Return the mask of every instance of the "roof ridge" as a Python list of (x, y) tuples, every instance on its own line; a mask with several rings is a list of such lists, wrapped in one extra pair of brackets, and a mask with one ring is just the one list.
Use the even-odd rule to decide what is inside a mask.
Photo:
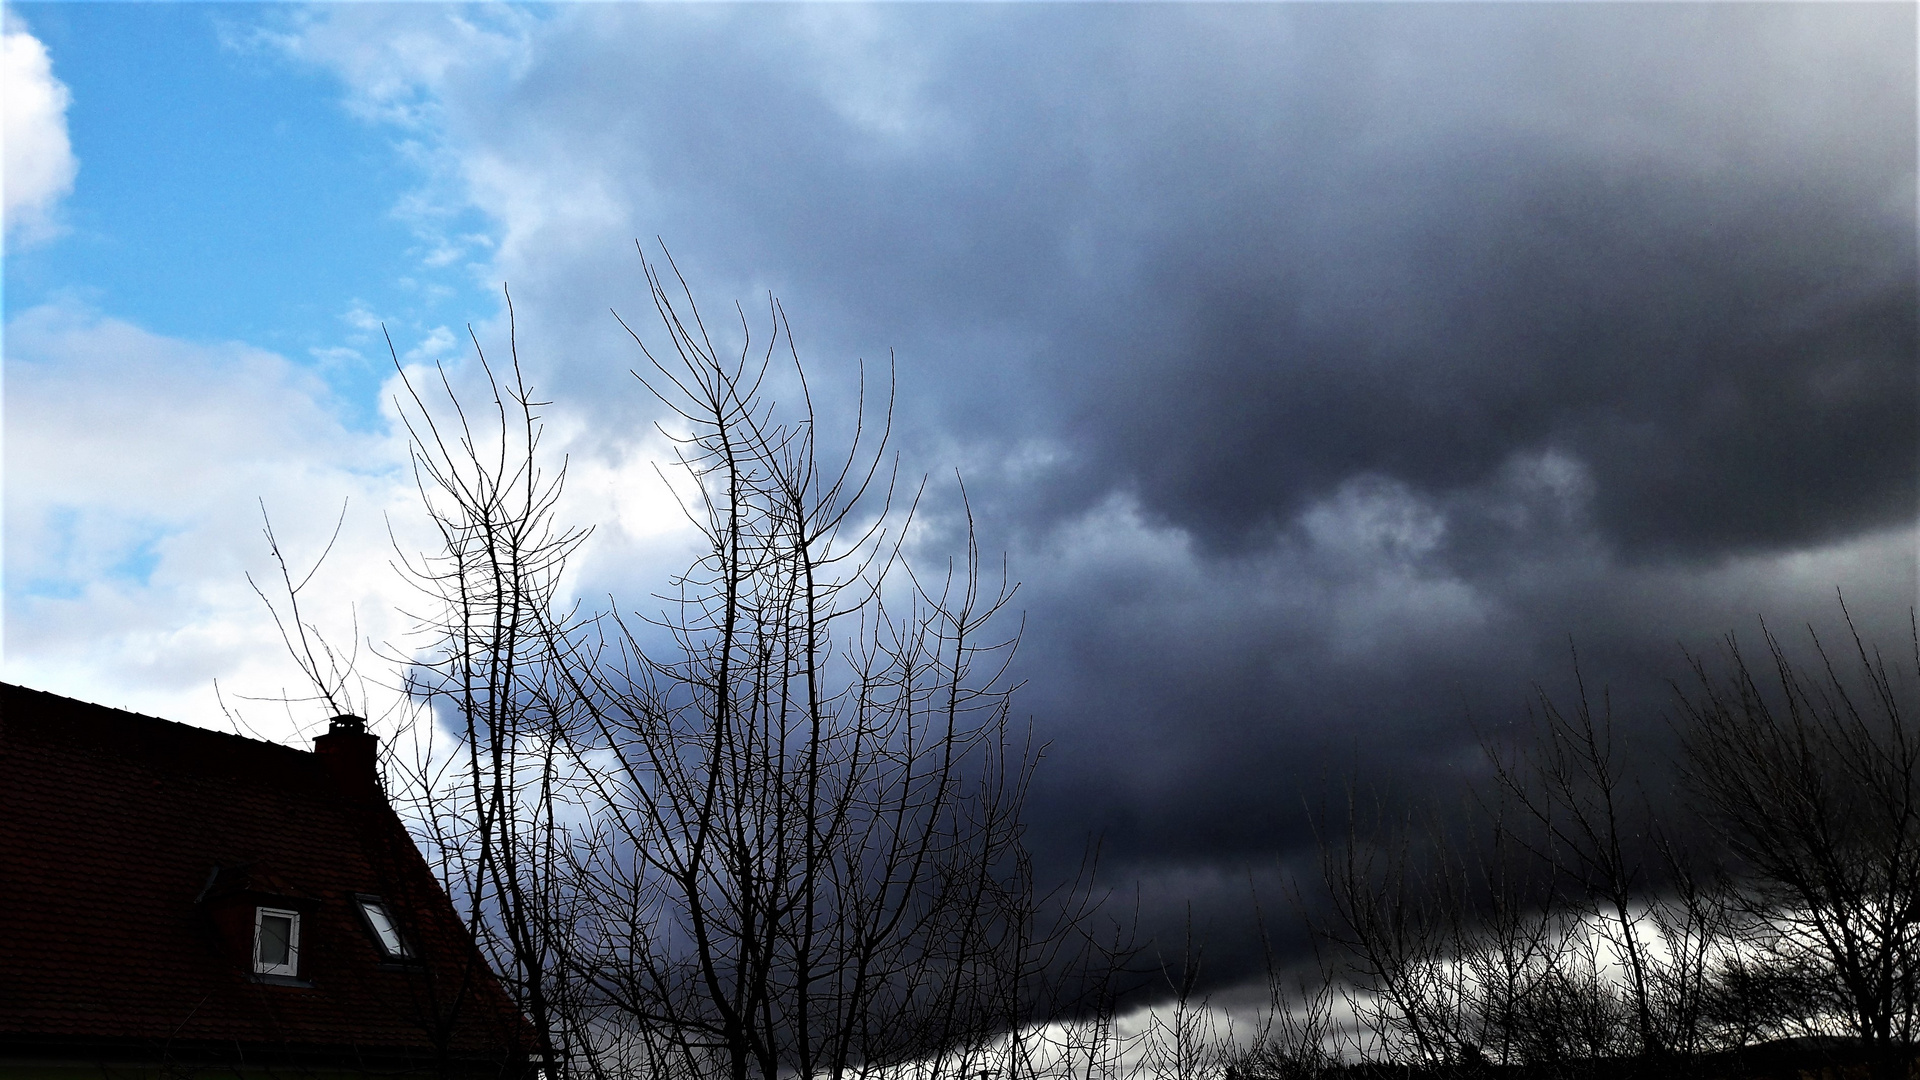
[(71, 706), (78, 706), (152, 724), (160, 724), (185, 732), (231, 740), (251, 748), (268, 747), (282, 751), (310, 755), (312, 750), (155, 716), (113, 706), (105, 705), (13, 683), (0, 681), (0, 694), (15, 694), (30, 695)]

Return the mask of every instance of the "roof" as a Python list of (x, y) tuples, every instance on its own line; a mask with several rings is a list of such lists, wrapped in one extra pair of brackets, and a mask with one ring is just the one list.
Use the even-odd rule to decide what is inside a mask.
[[(0, 684), (0, 1000), (0, 1048), (8, 1056), (173, 1058), (228, 1053), (322, 1064), (517, 1073), (530, 1030), (486, 967), (455, 911), (379, 790), (373, 763), (374, 737), (337, 725), (312, 753)], [(251, 972), (251, 921), (256, 904), (301, 911), (299, 980), (264, 981)], [(385, 959), (355, 903), (363, 895), (382, 897), (419, 959), (398, 963)], [(234, 940), (232, 909), (246, 919), (245, 943)]]

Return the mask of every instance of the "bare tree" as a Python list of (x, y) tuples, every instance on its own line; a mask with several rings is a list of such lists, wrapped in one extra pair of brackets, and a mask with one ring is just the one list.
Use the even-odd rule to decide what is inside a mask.
[[(396, 546), (400, 571), (417, 589), (413, 639), (381, 653), (399, 669), (391, 710), (413, 736), (411, 757), (388, 752), (389, 786), (482, 950), (532, 1024), (533, 1053), (549, 1077), (845, 1075), (901, 1067), (925, 1076), (1036, 1075), (1061, 1063), (1046, 1022), (1085, 989), (1110, 1012), (1109, 976), (1124, 948), (1095, 946), (1091, 860), (1071, 882), (1037, 885), (1019, 814), (1042, 747), (1011, 721), (1009, 665), (1019, 632), (988, 633), (1013, 595), (1003, 570), (988, 588), (963, 489), (949, 527), (965, 552), (929, 574), (909, 562), (920, 493), (896, 502), (891, 395), (870, 408), (863, 373), (845, 453), (821, 456), (813, 403), (781, 306), (770, 300), (768, 339), (724, 356), (709, 337), (683, 284), (681, 306), (642, 256), (652, 297), (672, 345), (641, 380), (671, 410), (688, 517), (708, 549), (671, 583), (658, 616), (583, 612), (565, 593), (567, 564), (589, 534), (558, 522), (566, 469), (543, 464), (541, 408), (521, 369), (508, 298), (510, 365), (498, 369), (473, 342), (485, 407), (473, 408), (444, 367), (424, 381), (397, 364), (416, 484), (436, 541), (421, 553)], [(301, 589), (268, 528), (286, 596), (274, 609), (289, 651), (321, 699), (337, 709), (353, 676), (353, 654), (332, 650), (299, 610)], [(782, 414), (765, 391), (781, 345), (802, 407)]]
[(1896, 669), (1861, 640), (1849, 617), (1851, 675), (1809, 630), (1815, 663), (1798, 665), (1771, 633), (1762, 628), (1767, 660), (1755, 670), (1731, 636), (1726, 641), (1726, 674), (1715, 676), (1704, 661), (1694, 658), (1695, 688), (1682, 696), (1687, 783), (1736, 861), (1742, 962), (1736, 973), (1746, 989), (1765, 996), (1803, 1027), (1818, 1028), (1830, 1016), (1873, 1050), (1879, 1075), (1905, 1075), (1914, 1050), (1917, 1001), (1915, 955), (1920, 936), (1920, 732), (1915, 732), (1912, 697), (1920, 667), (1920, 632), (1915, 632), (1912, 658)]
[(1462, 859), (1463, 885), (1455, 912), (1450, 945), (1451, 961), (1461, 966), (1466, 990), (1462, 1038), (1472, 1040), (1459, 1056), (1464, 1062), (1479, 1059), (1504, 1065), (1539, 1062), (1542, 1048), (1566, 1042), (1563, 1035), (1542, 1032), (1551, 1019), (1538, 1007), (1572, 954), (1579, 921), (1555, 905), (1553, 894), (1542, 879), (1552, 875), (1515, 840), (1502, 815), (1492, 817), (1489, 843), (1477, 858)]
[[(966, 554), (929, 575), (907, 560), (918, 496), (899, 506), (889, 438), (892, 396), (869, 408), (863, 386), (845, 453), (823, 457), (814, 406), (780, 305), (770, 302), (765, 342), (756, 342), (743, 312), (737, 351), (717, 347), (678, 275), (676, 292), (642, 256), (656, 311), (672, 348), (664, 354), (634, 335), (649, 365), (643, 381), (671, 411), (682, 477), (691, 484), (683, 509), (705, 543), (695, 564), (675, 579), (657, 616), (613, 615), (588, 664), (561, 657), (554, 668), (592, 728), (575, 751), (607, 764), (595, 774), (595, 833), (573, 862), (586, 887), (573, 963), (598, 994), (597, 1037), (622, 1047), (651, 1074), (731, 1077), (834, 1076), (942, 1053), (1017, 1029), (1035, 954), (1061, 935), (1035, 931), (1031, 865), (1024, 854), (1019, 810), (1040, 748), (1010, 721), (1007, 667), (1018, 634), (987, 634), (1013, 590), (985, 584), (968, 512), (955, 523)], [(774, 377), (790, 379), (800, 407), (782, 414), (766, 390)]]
[[(555, 607), (561, 573), (587, 531), (556, 528), (554, 512), (566, 472), (543, 473), (538, 449), (542, 425), (515, 348), (504, 378), (475, 341), (476, 356), (490, 407), (470, 414), (443, 367), (437, 370), (440, 396), (424, 391), (394, 359), (404, 397), (395, 403), (409, 436), (414, 479), (438, 545), (422, 553), (395, 546), (398, 567), (419, 598), (411, 613), (417, 647), (377, 646), (372, 654), (393, 663), (398, 677), (383, 685), (362, 671), (356, 622), (350, 647), (336, 647), (302, 609), (302, 598), (338, 538), (346, 507), (321, 555), (305, 574), (295, 574), (269, 519), (264, 534), (279, 576), (273, 594), (249, 577), (313, 694), (297, 700), (322, 704), (328, 714), (379, 714), (388, 736), (381, 761), (389, 796), (424, 849), (434, 876), (460, 909), (477, 946), (448, 982), (427, 966), (409, 975), (412, 1005), (430, 1040), (441, 1044), (474, 1003), (483, 965), (492, 969), (530, 1024), (509, 1023), (500, 1035), (556, 1078), (564, 1074), (580, 1040), (562, 937), (576, 893), (561, 847), (569, 841), (557, 809), (580, 784), (579, 764), (566, 731), (566, 700), (551, 693), (553, 663), (576, 629)], [(400, 926), (426, 900), (410, 893), (437, 888), (404, 858), (381, 866)], [(389, 813), (372, 813), (367, 828), (396, 827)], [(376, 688), (391, 694), (375, 709)]]
[(1355, 1052), (1362, 1057), (1431, 1068), (1443, 1067), (1456, 1060), (1465, 1029), (1463, 973), (1453, 954), (1461, 902), (1447, 846), (1437, 835), (1413, 828), (1411, 817), (1391, 818), (1377, 806), (1370, 827), (1363, 827), (1350, 792), (1344, 836), (1339, 843), (1322, 842), (1322, 875), (1330, 905), (1330, 921), (1321, 930), (1344, 961), (1337, 974), (1357, 1025)]
[(1645, 900), (1649, 883), (1641, 852), (1633, 843), (1649, 829), (1646, 812), (1624, 772), (1613, 723), (1610, 695), (1603, 690), (1597, 710), (1575, 662), (1577, 694), (1572, 710), (1564, 710), (1543, 690), (1537, 691), (1536, 738), (1512, 758), (1490, 751), (1497, 783), (1507, 797), (1535, 824), (1542, 839), (1536, 855), (1572, 876), (1570, 902), (1589, 911), (1626, 976), (1626, 987), (1639, 1052), (1654, 1058), (1665, 1055), (1669, 1041), (1656, 1005), (1657, 962), (1650, 947)]
[[(403, 698), (426, 709), (413, 761), (402, 764), (400, 792), (487, 959), (531, 1022), (539, 1043), (533, 1049), (550, 1077), (561, 1077), (581, 1042), (563, 939), (579, 896), (567, 856), (571, 838), (561, 823), (561, 807), (587, 783), (571, 738), (577, 704), (557, 689), (577, 629), (559, 603), (564, 566), (589, 533), (555, 523), (566, 466), (549, 473), (540, 464), (541, 409), (521, 370), (508, 297), (510, 362), (503, 378), (473, 340), (488, 402), (475, 414), (463, 404), (444, 368), (437, 368), (440, 396), (433, 404), (401, 369), (404, 399), (396, 403), (408, 431), (415, 484), (439, 545), (418, 555), (397, 548), (400, 566), (425, 605), (412, 614), (418, 648), (396, 653)], [(451, 728), (458, 745), (439, 744), (441, 724)]]
[[(1307, 1080), (1331, 1073), (1340, 1063), (1340, 1029), (1335, 1017), (1341, 987), (1316, 938), (1312, 965), (1288, 971), (1273, 951), (1263, 908), (1256, 893), (1253, 906), (1265, 964), (1267, 998), (1264, 1011), (1255, 1018), (1247, 1045), (1230, 1047), (1224, 1053), (1223, 1080)], [(1296, 907), (1305, 910), (1297, 892), (1293, 897)]]

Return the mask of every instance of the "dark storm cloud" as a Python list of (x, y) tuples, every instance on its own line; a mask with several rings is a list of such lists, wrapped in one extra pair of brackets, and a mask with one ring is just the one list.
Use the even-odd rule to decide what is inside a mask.
[[(1900, 28), (1903, 11), (1727, 8), (1162, 9), (856, 11), (842, 25), (806, 14), (668, 17), (625, 9), (596, 14), (583, 41), (519, 84), (540, 142), (585, 148), (629, 186), (637, 227), (661, 231), (711, 277), (780, 287), (812, 336), (834, 347), (900, 348), (908, 385), (938, 421), (972, 441), (1042, 432), (1070, 445), (1063, 489), (1042, 488), (1054, 509), (1077, 510), (1117, 485), (1215, 548), (1253, 544), (1355, 475), (1386, 475), (1440, 497), (1472, 497), (1522, 455), (1558, 451), (1590, 472), (1593, 525), (1628, 554), (1704, 556), (1816, 543), (1909, 515), (1915, 486), (1914, 277), (1910, 76), (1861, 91), (1853, 83), (1913, 71)], [(1857, 65), (1820, 73), (1840, 88), (1809, 105), (1804, 90), (1806, 62)]]
[[(1037, 842), (1064, 856), (1089, 831), (1107, 835), (1111, 872), (1213, 891), (1236, 889), (1233, 867), (1296, 856), (1311, 840), (1303, 805), (1348, 770), (1412, 791), (1457, 785), (1479, 762), (1470, 716), (1509, 720), (1536, 679), (1564, 689), (1568, 636), (1649, 732), (1680, 640), (1699, 644), (1763, 611), (1784, 624), (1828, 616), (1836, 585), (1884, 629), (1912, 602), (1916, 471), (1913, 9), (1903, 5), (1473, 5), (562, 8), (512, 82), (456, 73), (445, 90), (455, 139), (514, 174), (619, 211), (519, 217), (506, 255), (527, 335), (552, 355), (627, 355), (604, 307), (634, 308), (638, 268), (608, 228), (665, 236), (706, 297), (779, 292), (824, 385), (841, 357), (900, 355), (903, 443), (919, 469), (965, 464), (984, 541), (1009, 548), (1028, 612), (1025, 701), (1054, 745), (1035, 803)], [(556, 368), (556, 381), (623, 432), (622, 360)]]
[[(1482, 488), (1519, 454), (1556, 451), (1587, 466), (1594, 489), (1593, 523), (1626, 551), (1707, 555), (1817, 543), (1910, 516), (1915, 488), (1915, 327), (1910, 224), (1775, 182), (1733, 192), (1585, 163), (1545, 161), (1445, 178), (1387, 176), (1388, 184), (1428, 182), (1432, 204), (1384, 227), (1387, 238), (1334, 236), (1327, 246), (1276, 239), (1273, 258), (1227, 262), (1212, 247), (1167, 253), (1155, 294), (1171, 298), (1173, 331), (1122, 361), (1124, 372), (1079, 417), (1090, 459), (1136, 484), (1151, 508), (1214, 542), (1239, 543), (1290, 520), (1309, 502), (1355, 474), (1384, 474), (1441, 497)], [(1399, 267), (1339, 266), (1341, 252), (1384, 247)]]

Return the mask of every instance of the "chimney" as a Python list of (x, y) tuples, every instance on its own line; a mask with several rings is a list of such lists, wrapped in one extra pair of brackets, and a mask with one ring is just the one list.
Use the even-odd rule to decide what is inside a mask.
[(315, 739), (313, 751), (328, 774), (343, 791), (359, 796), (383, 797), (377, 767), (377, 749), (379, 738), (366, 731), (366, 721), (358, 716), (338, 715), (331, 719), (327, 733)]

